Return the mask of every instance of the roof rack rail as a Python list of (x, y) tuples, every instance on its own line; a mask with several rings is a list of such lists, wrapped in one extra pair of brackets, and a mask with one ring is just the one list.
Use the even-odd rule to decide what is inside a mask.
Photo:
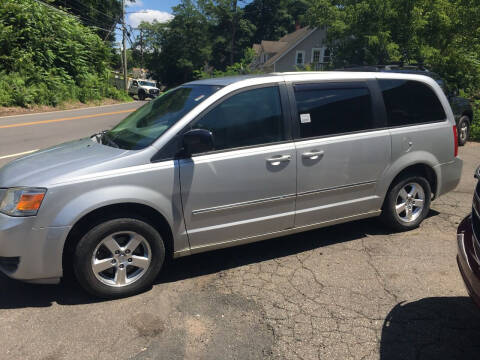
[(334, 69), (337, 71), (359, 71), (376, 72), (394, 70), (409, 70), (430, 71), (422, 64), (414, 64), (394, 63), (389, 64), (385, 64), (367, 65), (352, 65), (342, 68)]

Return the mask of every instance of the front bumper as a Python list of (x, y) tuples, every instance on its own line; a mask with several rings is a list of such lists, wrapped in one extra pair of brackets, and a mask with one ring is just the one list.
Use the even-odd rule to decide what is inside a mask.
[(159, 90), (151, 90), (147, 92), (147, 96), (154, 98), (158, 96), (159, 94)]
[(469, 294), (476, 304), (480, 307), (480, 260), (477, 255), (474, 246), (475, 236), (472, 230), (472, 220), (470, 215), (461, 222), (458, 228), (457, 234), (458, 250), (457, 261), (460, 272)]
[(0, 260), (0, 270), (11, 278), (26, 281), (40, 283), (53, 283), (58, 282), (62, 275), (62, 256), (64, 243), (70, 229), (70, 227), (35, 227), (35, 217), (11, 217), (6, 215), (0, 214)]

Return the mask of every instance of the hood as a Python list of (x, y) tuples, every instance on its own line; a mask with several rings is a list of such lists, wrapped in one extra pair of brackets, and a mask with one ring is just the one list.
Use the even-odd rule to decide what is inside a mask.
[(139, 86), (142, 88), (148, 90), (160, 90), (156, 87), (142, 85)]
[(15, 160), (6, 165), (0, 169), (0, 187), (32, 186), (43, 187), (73, 176), (88, 174), (96, 166), (120, 157), (128, 151), (99, 144), (88, 138), (62, 144), (51, 148), (45, 149)]

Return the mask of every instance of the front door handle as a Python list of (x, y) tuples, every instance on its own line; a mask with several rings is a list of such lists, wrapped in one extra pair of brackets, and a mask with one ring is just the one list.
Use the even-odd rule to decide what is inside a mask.
[(302, 156), (304, 158), (312, 160), (316, 160), (324, 156), (324, 151), (312, 150), (313, 151), (303, 153)]
[(267, 159), (267, 162), (272, 165), (274, 166), (278, 166), (279, 165), (283, 162), (289, 162), (291, 159), (291, 155), (278, 155), (280, 156), (275, 156), (271, 158)]

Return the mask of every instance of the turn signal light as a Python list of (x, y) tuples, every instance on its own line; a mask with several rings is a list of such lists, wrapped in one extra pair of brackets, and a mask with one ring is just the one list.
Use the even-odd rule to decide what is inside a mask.
[(41, 205), (45, 195), (44, 193), (42, 194), (25, 194), (21, 195), (20, 199), (17, 205), (17, 210), (20, 211), (38, 211)]
[(16, 188), (0, 189), (0, 213), (2, 213), (11, 216), (35, 216), (39, 210), (44, 199), (47, 190), (43, 188), (30, 188), (20, 187)]

